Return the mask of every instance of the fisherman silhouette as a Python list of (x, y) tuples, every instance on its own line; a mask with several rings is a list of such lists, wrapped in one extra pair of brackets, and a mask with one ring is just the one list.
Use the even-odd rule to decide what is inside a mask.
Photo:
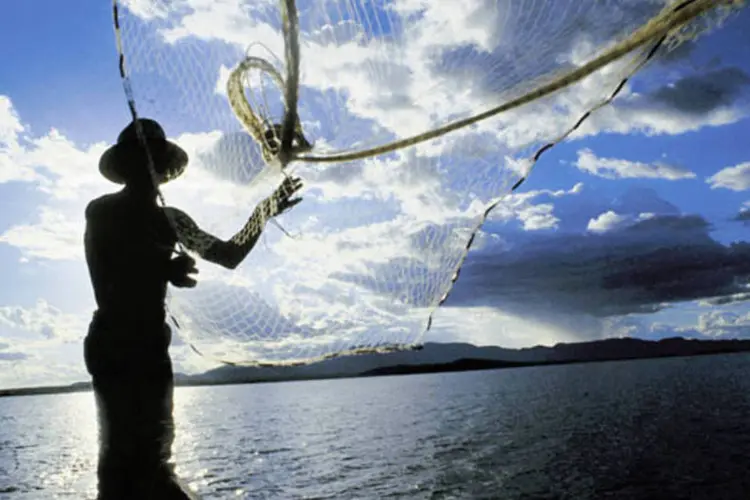
[[(192, 498), (176, 477), (171, 459), (171, 449), (174, 437), (173, 408), (173, 370), (168, 351), (172, 332), (166, 323), (165, 299), (168, 282), (177, 287), (194, 287), (195, 260), (183, 253), (174, 257), (177, 241), (206, 260), (233, 270), (249, 254), (259, 237), (267, 220), (294, 207), (302, 198), (292, 197), (303, 186), (299, 178), (287, 177), (274, 193), (258, 205), (244, 227), (227, 242), (201, 230), (189, 216), (176, 208), (158, 206), (156, 185), (172, 180), (182, 174), (189, 162), (185, 150), (168, 140), (162, 127), (154, 120), (138, 119), (142, 134), (139, 141), (135, 122), (131, 122), (120, 134), (115, 145), (109, 148), (100, 159), (99, 168), (105, 178), (125, 187), (118, 192), (102, 196), (90, 202), (86, 209), (85, 253), (97, 305), (84, 345), (85, 364), (92, 378), (99, 419), (98, 499), (185, 499)], [(151, 175), (145, 143), (148, 147), (156, 177)]]

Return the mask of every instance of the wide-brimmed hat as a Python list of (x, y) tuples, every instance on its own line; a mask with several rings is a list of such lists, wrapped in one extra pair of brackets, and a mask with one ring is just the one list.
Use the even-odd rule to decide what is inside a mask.
[[(110, 181), (120, 184), (124, 184), (133, 178), (134, 170), (146, 167), (143, 163), (147, 158), (144, 153), (143, 143), (138, 138), (135, 121), (132, 121), (118, 136), (117, 143), (109, 148), (100, 158), (99, 169), (102, 175)], [(187, 166), (188, 160), (188, 155), (181, 147), (166, 139), (165, 132), (160, 124), (153, 119), (141, 118), (138, 120), (156, 171), (160, 183), (165, 183), (181, 175)]]

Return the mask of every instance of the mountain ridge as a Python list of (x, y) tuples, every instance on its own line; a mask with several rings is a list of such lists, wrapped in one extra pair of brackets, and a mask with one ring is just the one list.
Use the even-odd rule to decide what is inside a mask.
[[(523, 367), (670, 357), (750, 352), (750, 340), (735, 339), (717, 340), (674, 337), (657, 340), (649, 340), (624, 337), (574, 343), (558, 343), (552, 346), (537, 346), (515, 349), (492, 346), (477, 346), (467, 343), (427, 343), (419, 350), (393, 352), (382, 354), (368, 354), (328, 359), (308, 365), (289, 367), (252, 367), (222, 366), (197, 375), (175, 374), (175, 385), (180, 386), (216, 385), (375, 376)], [(19, 388), (0, 390), (0, 396), (64, 393), (91, 390), (90, 382), (78, 382), (67, 386)]]

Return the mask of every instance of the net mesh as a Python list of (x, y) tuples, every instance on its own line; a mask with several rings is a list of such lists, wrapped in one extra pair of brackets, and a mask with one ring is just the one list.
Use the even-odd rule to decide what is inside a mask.
[(139, 116), (157, 118), (192, 158), (184, 177), (161, 188), (165, 202), (190, 213), (202, 228), (226, 240), (244, 225), (256, 205), (274, 190), (286, 174), (292, 173), (305, 180), (304, 202), (277, 220), (288, 232), (269, 224), (246, 262), (231, 271), (209, 264), (202, 265), (198, 288), (173, 290), (168, 304), (181, 335), (203, 354), (229, 363), (276, 364), (302, 363), (338, 354), (418, 347), (437, 307), (446, 298), (470, 249), (492, 244), (480, 227), (526, 177), (539, 156), (562, 140), (590, 135), (599, 116), (596, 111), (618, 96), (630, 94), (628, 79), (649, 62), (718, 25), (745, 3), (738, 1), (577, 0), (365, 1), (336, 0), (280, 1), (124, 0), (114, 7), (126, 88)]

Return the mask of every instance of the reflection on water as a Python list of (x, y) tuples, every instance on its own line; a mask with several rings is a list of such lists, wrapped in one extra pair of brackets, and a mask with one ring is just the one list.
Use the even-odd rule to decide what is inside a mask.
[[(599, 499), (678, 498), (745, 499), (750, 486), (746, 471), (750, 469), (750, 377), (750, 355), (721, 356), (417, 376), (177, 389), (175, 399), (178, 430), (175, 451), (179, 474), (206, 498), (463, 498), (544, 498)], [(95, 494), (96, 426), (93, 395), (89, 393), (0, 399), (0, 499), (92, 498)]]
[(95, 470), (97, 454), (97, 432), (95, 403), (91, 394), (73, 394), (0, 398), (0, 491), (9, 498), (58, 498), (50, 493), (59, 494), (78, 492), (78, 496), (95, 497)]

